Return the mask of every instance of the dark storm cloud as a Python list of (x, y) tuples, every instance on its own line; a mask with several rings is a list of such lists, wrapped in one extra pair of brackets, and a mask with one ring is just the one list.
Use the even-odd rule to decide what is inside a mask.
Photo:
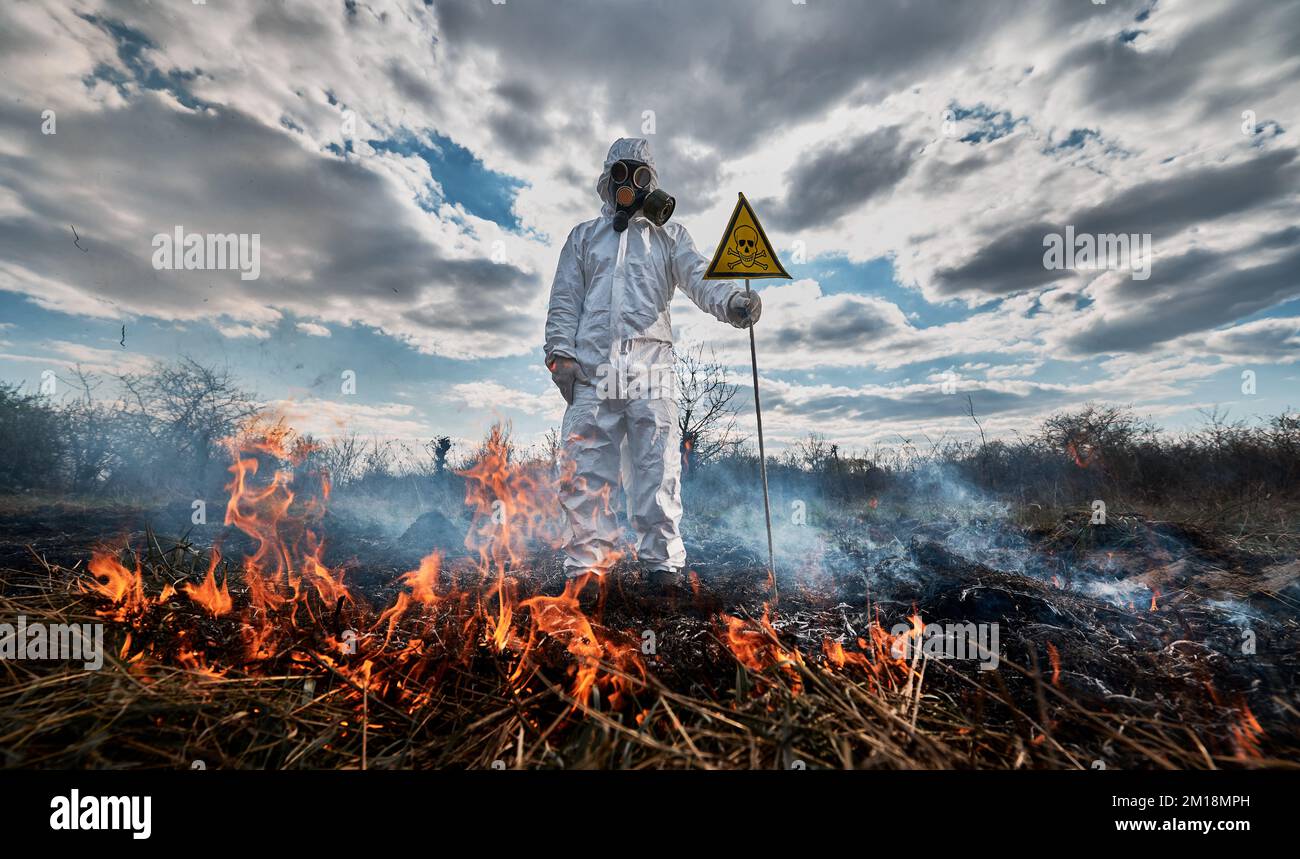
[[(639, 133), (643, 110), (654, 110), (660, 138), (683, 135), (716, 147), (726, 158), (744, 155), (793, 124), (822, 115), (846, 101), (870, 102), (934, 69), (944, 69), (956, 55), (980, 43), (1025, 9), (1013, 0), (919, 5), (905, 0), (878, 0), (866, 6), (852, 0), (822, 0), (804, 5), (781, 2), (757, 4), (742, 0), (702, 3), (664, 2), (611, 3), (590, 1), (567, 3), (562, 15), (550, 4), (437, 2), (440, 37), (437, 52), (449, 58), (474, 48), (492, 50), (516, 77), (545, 83), (552, 103), (586, 111), (595, 105), (630, 134)], [(1119, 0), (1103, 6), (1056, 0), (1045, 14), (1062, 29), (1084, 19), (1109, 18), (1122, 27), (1142, 6), (1137, 0)], [(683, 175), (673, 153), (665, 147), (661, 165), (668, 176)], [(574, 20), (582, 21), (580, 37), (575, 37)]]
[(1042, 222), (1018, 226), (989, 241), (962, 265), (936, 272), (934, 286), (942, 297), (974, 293), (1005, 295), (1050, 284), (1057, 280), (1073, 277), (1073, 272), (1043, 269), (1043, 237), (1073, 224), (1076, 233), (1151, 233), (1156, 244), (1190, 226), (1209, 223), (1259, 209), (1293, 196), (1300, 187), (1300, 172), (1294, 163), (1297, 154), (1292, 150), (1282, 150), (1228, 167), (1207, 167), (1139, 184), (1098, 205), (1074, 212), (1058, 223)]
[[(976, 174), (1003, 159), (985, 152), (981, 152), (949, 162), (937, 158), (921, 158), (920, 168), (923, 187), (928, 191), (942, 192), (947, 191), (958, 185), (968, 177)], [(1012, 152), (1009, 148), (991, 147), (993, 152)]]
[(661, 181), (666, 190), (677, 198), (679, 217), (688, 217), (697, 212), (709, 208), (717, 199), (732, 192), (722, 186), (723, 160), (715, 154), (683, 151), (675, 138), (655, 138), (652, 144)]
[(1077, 229), (1090, 232), (1148, 232), (1166, 235), (1191, 225), (1205, 223), (1263, 206), (1295, 192), (1300, 173), (1293, 164), (1296, 154), (1294, 150), (1282, 150), (1229, 167), (1203, 169), (1181, 176), (1176, 175), (1136, 186), (1097, 206), (1082, 210), (1072, 220)]
[(1153, 265), (1150, 281), (1121, 283), (1114, 297), (1113, 310), (1066, 338), (1064, 344), (1068, 351), (1078, 354), (1148, 351), (1178, 337), (1230, 323), (1300, 295), (1300, 248), (1293, 248), (1272, 261), (1238, 266), (1239, 255), (1194, 250), (1170, 260), (1161, 259)]
[(1294, 362), (1300, 359), (1300, 320), (1292, 318), (1266, 319), (1214, 332), (1203, 338), (1202, 345), (1225, 357), (1282, 362)]
[[(1084, 72), (1085, 96), (1093, 106), (1109, 111), (1150, 111), (1152, 107), (1174, 103), (1195, 90), (1208, 70), (1204, 58), (1220, 55), (1226, 45), (1250, 43), (1261, 33), (1300, 33), (1300, 3), (1279, 3), (1274, 0), (1239, 0), (1223, 7), (1221, 12), (1203, 20), (1178, 35), (1175, 46), (1157, 45), (1153, 50), (1138, 50), (1130, 43), (1107, 35), (1077, 48), (1058, 61), (1057, 71), (1063, 75), (1078, 70)], [(1268, 78), (1296, 80), (1300, 67), (1293, 63), (1281, 63), (1272, 68), (1259, 68), (1260, 80)], [(1230, 111), (1241, 102), (1224, 99), (1212, 100), (1206, 108)], [(1237, 81), (1222, 81), (1223, 91), (1238, 94), (1249, 94)]]
[[(341, 7), (259, 3), (256, 14), (226, 26), (249, 36), (247, 52), (210, 65), (193, 91), (261, 113), (257, 56), (330, 57), (312, 81), (365, 113), (363, 93), (382, 93), (396, 108), (437, 105), (441, 91), (476, 94), (483, 101), (421, 116), (424, 124), (463, 124), (448, 131), (486, 160), (508, 152), (526, 179), (531, 166), (563, 173), (588, 201), (599, 166), (585, 150), (604, 152), (607, 132), (640, 135), (644, 110), (654, 110), (657, 128), (652, 138), (665, 184), (685, 216), (736, 192), (720, 186), (730, 161), (767, 148), (801, 122), (820, 119), (845, 106), (868, 105), (921, 90), (968, 69), (976, 80), (1007, 65), (1008, 37), (1053, 38), (1024, 93), (1046, 78), (1074, 106), (1081, 93), (1097, 112), (1076, 122), (1122, 141), (1126, 129), (1110, 113), (1140, 107), (1157, 116), (1226, 105), (1226, 135), (1257, 80), (1272, 84), (1295, 65), (1261, 55), (1258, 79), (1220, 80), (1260, 28), (1300, 33), (1295, 5), (1246, 0), (1190, 30), (1132, 21), (1149, 0), (945, 3), (836, 0), (790, 3), (569, 0), (565, 3), (436, 2), (436, 37), (427, 10), (413, 5), (387, 19), (359, 2), (345, 36), (336, 33)], [(514, 335), (527, 327), (501, 307), (528, 303), (539, 286), (520, 270), (445, 251), (392, 213), (410, 202), (363, 166), (310, 153), (313, 128), (333, 124), (336, 112), (324, 110), (296, 141), (233, 110), (170, 118), (152, 97), (124, 109), (86, 104), (100, 116), (60, 110), (60, 139), (32, 142), (30, 160), (0, 146), (0, 179), (34, 215), (0, 223), (0, 254), (92, 301), (94, 293), (129, 310), (193, 319), (207, 309), (357, 307), (354, 316), (438, 336)], [(1005, 137), (960, 160), (909, 159), (916, 146), (900, 128), (882, 128), (846, 140), (806, 138), (788, 178), (792, 196), (761, 207), (769, 227), (828, 226), (866, 200), (883, 200), (908, 171), (908, 190), (945, 187), (1023, 154)], [(1293, 154), (1267, 151), (1290, 139), (1284, 135), (1246, 165), (1187, 169), (1185, 177), (1149, 181), (1067, 218), (1081, 231), (1131, 231), (1165, 233), (1281, 205), (1296, 194)], [(935, 277), (930, 293), (999, 297), (1073, 276), (1042, 270), (1042, 236), (1066, 223), (1032, 223), (1042, 211), (1006, 206), (1009, 215), (968, 249), (974, 255)], [(206, 305), (187, 275), (153, 272), (140, 236), (177, 223), (192, 229), (261, 231), (266, 239), (262, 281), (213, 276), (217, 291)], [(1158, 261), (1151, 289), (1191, 283), (1198, 326), (1227, 323), (1236, 304), (1202, 299), (1196, 292), (1249, 267), (1257, 274), (1239, 306), (1254, 306), (1280, 290), (1272, 266), (1295, 238), (1277, 231), (1258, 250), (1271, 252), (1248, 262), (1199, 251)], [(118, 54), (118, 66), (185, 94), (166, 64), (195, 54), (194, 14), (139, 0), (100, 0), (95, 14), (136, 27), (154, 48)], [(821, 343), (850, 345), (877, 336), (894, 323), (866, 308), (845, 307), (841, 313), (771, 330), (784, 345), (810, 353)], [(1128, 282), (1111, 288), (1088, 329), (1075, 331), (1070, 348), (1133, 342), (1146, 294)], [(26, 145), (33, 134), (30, 114), (0, 121), (0, 132)], [(926, 218), (923, 204), (904, 232), (942, 233), (948, 225)], [(89, 257), (68, 246), (67, 223), (76, 223), (94, 251)], [(1158, 37), (1152, 51), (1118, 36), (1136, 25)], [(411, 50), (398, 52), (400, 26), (418, 19)], [(276, 71), (277, 81), (298, 85), (297, 62)], [(0, 52), (22, 41), (0, 25)], [(67, 131), (94, 142), (80, 149), (62, 138)], [(1060, 58), (1085, 32), (1098, 38)], [(1154, 175), (1185, 174), (1183, 159)], [(1178, 316), (1179, 306), (1156, 303), (1159, 312)], [(558, 153), (574, 154), (572, 165), (556, 166)], [(991, 97), (1007, 81), (990, 79)], [(1158, 336), (1179, 336), (1167, 323)]]
[(543, 107), (545, 103), (541, 94), (527, 82), (515, 80), (516, 81), (505, 81), (494, 87), (493, 91), (504, 99), (512, 109), (523, 111), (535, 111)]
[(260, 5), (249, 29), (260, 33), (275, 35), (290, 39), (303, 40), (329, 40), (331, 32), (315, 11), (306, 7), (295, 8), (283, 3), (271, 3)]
[(519, 80), (504, 81), (493, 88), (493, 92), (505, 102), (505, 108), (491, 112), (487, 121), (495, 139), (514, 157), (524, 159), (535, 158), (537, 154), (552, 143), (554, 135), (542, 122), (540, 116), (545, 107), (545, 100), (540, 92), (527, 82)]
[(820, 351), (827, 352), (858, 347), (866, 343), (876, 344), (889, 339), (891, 351), (900, 347), (898, 337), (911, 331), (898, 309), (886, 302), (841, 295), (822, 298), (816, 305), (820, 311), (814, 315), (794, 314), (774, 318), (765, 329), (765, 341), (781, 351), (796, 352)]
[[(9, 104), (0, 108), (0, 132), (29, 151), (24, 155), (0, 154), (0, 184), (10, 189), (27, 213), (0, 221), (0, 258), (55, 281), (76, 285), (95, 296), (76, 299), (82, 307), (96, 300), (118, 306), (126, 313), (185, 319), (212, 318), (222, 314), (252, 322), (265, 321), (264, 307), (310, 316), (319, 314), (388, 327), (403, 319), (412, 324), (393, 333), (430, 339), (527, 336), (531, 327), (502, 307), (526, 305), (535, 296), (536, 278), (512, 266), (446, 252), (412, 226), (409, 204), (397, 199), (398, 189), (358, 163), (315, 154), (287, 141), (283, 134), (235, 110), (179, 111), (154, 94), (143, 94), (121, 109), (60, 113), (58, 135), (42, 136), (27, 112)], [(170, 232), (178, 224), (188, 232), (261, 234), (261, 279), (242, 281), (236, 272), (159, 272), (151, 264), (153, 234)], [(68, 224), (74, 224), (92, 251), (84, 254), (72, 248)]]
[(405, 98), (418, 103), (427, 108), (437, 104), (437, 94), (429, 84), (417, 73), (411, 70), (401, 60), (395, 60), (386, 67), (386, 74), (396, 88)]
[[(573, 187), (581, 187), (585, 181), (589, 181), (593, 188), (597, 179), (586, 176), (570, 165), (560, 167), (556, 174), (556, 178), (564, 184)], [(592, 175), (598, 176), (598, 172)]]
[(1292, 226), (1266, 235), (1259, 238), (1251, 250), (1263, 250), (1280, 249), (1300, 246), (1300, 226)]
[(792, 230), (824, 226), (859, 208), (876, 196), (887, 193), (908, 173), (917, 145), (905, 142), (899, 127), (890, 126), (824, 146), (813, 151), (789, 171), (786, 177), (787, 193), (784, 199), (763, 201), (762, 207), (775, 227)]
[(530, 113), (522, 111), (505, 111), (492, 114), (487, 121), (493, 133), (495, 141), (516, 158), (525, 159), (536, 157), (539, 151), (551, 143), (553, 136), (549, 129), (539, 123)]

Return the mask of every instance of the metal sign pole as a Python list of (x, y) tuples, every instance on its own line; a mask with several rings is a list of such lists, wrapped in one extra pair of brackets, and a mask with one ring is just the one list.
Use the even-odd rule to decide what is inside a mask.
[[(759, 391), (754, 327), (752, 320), (748, 327), (750, 344), (754, 397), (762, 483), (769, 563), (768, 571), (773, 603), (777, 600), (778, 590), (774, 562), (774, 552), (769, 493)], [(750, 286), (748, 278), (745, 282), (746, 294), (750, 295)]]

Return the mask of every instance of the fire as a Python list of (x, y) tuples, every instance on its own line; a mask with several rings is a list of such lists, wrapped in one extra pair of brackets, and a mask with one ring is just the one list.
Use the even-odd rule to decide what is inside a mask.
[(403, 583), (411, 588), (411, 599), (420, 604), (428, 606), (435, 606), (441, 601), (437, 589), (442, 562), (441, 554), (436, 551), (422, 559), (417, 569), (406, 573), (402, 578)]
[[(336, 699), (355, 701), (360, 712), (374, 697), (413, 713), (449, 694), (437, 685), (449, 668), (488, 656), (500, 660), (510, 689), (523, 696), (535, 692), (558, 661), (567, 673), (562, 683), (575, 709), (597, 706), (623, 710), (645, 686), (648, 678), (636, 634), (603, 627), (599, 610), (587, 613), (578, 599), (625, 555), (613, 550), (597, 566), (568, 581), (559, 596), (529, 595), (528, 563), (539, 546), (559, 546), (565, 523), (557, 489), (575, 478), (573, 465), (514, 461), (507, 431), (494, 427), (473, 466), (464, 471), (467, 506), (473, 518), (464, 543), (478, 556), (449, 569), (440, 553), (433, 552), (400, 577), (401, 589), (387, 609), (373, 610), (350, 592), (342, 567), (329, 566), (320, 530), (330, 493), (329, 477), (314, 466), (314, 446), (280, 423), (256, 421), (225, 443), (232, 457), (225, 522), (251, 539), (251, 548), (237, 565), (223, 565), (224, 554), (214, 546), (204, 578), (180, 586), (181, 593), (202, 613), (238, 624), (244, 649), (244, 663), (215, 669), (207, 638), (190, 638), (185, 628), (166, 630), (173, 613), (156, 613), (159, 623), (146, 626), (141, 622), (174, 595), (170, 584), (150, 599), (139, 559), (131, 570), (109, 552), (95, 552), (84, 588), (112, 605), (103, 613), (132, 626), (120, 654), (144, 674), (162, 658), (208, 680), (228, 679), (231, 671), (304, 673), (313, 681), (324, 669), (346, 684), (335, 689)], [(772, 669), (788, 677), (795, 694), (802, 690), (802, 655), (779, 641), (767, 606), (758, 622), (723, 616), (727, 639), (741, 663), (758, 674)], [(246, 587), (231, 593), (232, 572)], [(699, 596), (699, 576), (691, 572), (692, 587)]]
[(913, 614), (907, 618), (911, 624), (912, 628), (894, 637), (891, 643), (890, 652), (895, 659), (906, 660), (909, 653), (914, 648), (919, 648), (925, 625), (919, 613), (914, 610)]
[[(562, 539), (561, 524), (564, 520), (554, 478), (547, 467), (519, 465), (511, 462), (511, 448), (507, 431), (498, 425), (493, 427), (475, 465), (461, 473), (466, 479), (466, 504), (473, 514), (473, 521), (465, 540), (466, 547), (479, 554), (479, 569), (485, 581), (492, 581), (486, 597), (496, 601), (495, 612), (485, 608), (485, 613), (495, 618), (490, 637), (497, 650), (502, 651), (519, 643), (512, 633), (518, 588), (513, 572), (524, 564), (534, 542), (544, 542), (555, 548)], [(560, 480), (572, 480), (575, 467), (572, 463), (561, 463), (563, 471)]]
[[(618, 708), (624, 695), (636, 688), (644, 677), (644, 668), (633, 647), (620, 645), (608, 637), (600, 634), (580, 608), (578, 596), (596, 574), (586, 573), (567, 580), (563, 593), (555, 597), (538, 596), (521, 602), (520, 607), (529, 611), (533, 627), (524, 650), (526, 656), (534, 650), (541, 634), (562, 642), (576, 661), (574, 680), (570, 692), (577, 705), (585, 705), (593, 688), (601, 677), (602, 660), (607, 660), (619, 673), (607, 675), (610, 688), (609, 698), (612, 706)], [(526, 658), (521, 660), (513, 679), (519, 680), (528, 662)]]
[(1243, 701), (1238, 706), (1238, 720), (1235, 724), (1230, 726), (1230, 732), (1235, 752), (1235, 757), (1240, 760), (1262, 759), (1260, 743), (1264, 736), (1264, 730), (1247, 704)]
[(336, 606), (342, 601), (351, 601), (351, 594), (343, 582), (343, 570), (332, 571), (319, 559), (323, 546), (316, 546), (309, 554), (302, 558), (301, 564), (304, 575), (326, 605)]
[[(547, 464), (519, 464), (511, 461), (511, 447), (506, 431), (497, 425), (490, 433), (477, 463), (462, 473), (466, 480), (466, 503), (474, 517), (464, 544), (479, 555), (479, 573), (486, 587), (486, 598), (496, 606), (480, 608), (489, 626), (488, 639), (497, 652), (517, 651), (521, 657), (510, 680), (520, 686), (525, 683), (539, 647), (545, 637), (561, 642), (575, 662), (570, 693), (577, 707), (587, 705), (593, 689), (604, 688), (610, 705), (616, 709), (645, 676), (644, 668), (633, 647), (620, 645), (610, 636), (600, 633), (580, 607), (578, 596), (589, 583), (598, 580), (622, 558), (622, 552), (610, 552), (596, 567), (566, 582), (563, 593), (555, 597), (537, 596), (519, 602), (517, 571), (523, 567), (537, 543), (557, 547), (562, 543), (564, 516), (559, 503), (558, 486), (575, 479), (576, 464), (562, 459), (558, 481)], [(430, 570), (408, 574), (406, 583), (412, 586), (412, 598), (419, 600), (420, 594), (433, 595), (419, 584), (429, 581)], [(517, 630), (519, 613), (527, 612), (530, 627), (525, 639)], [(602, 502), (608, 511), (610, 486), (601, 487)]]
[(861, 636), (856, 639), (857, 650), (849, 650), (841, 642), (828, 638), (823, 639), (822, 650), (830, 668), (839, 672), (850, 668), (866, 673), (870, 688), (897, 691), (918, 680), (915, 664), (921, 653), (919, 645), (925, 624), (918, 612), (908, 617), (911, 628), (898, 635), (886, 630), (878, 617), (869, 623)]
[[(854, 665), (875, 675), (876, 671), (866, 652), (846, 651), (841, 642), (827, 638), (823, 640), (823, 652), (829, 663), (837, 669), (843, 670), (847, 665)], [(859, 638), (858, 642), (860, 648), (867, 643)]]
[(772, 624), (769, 605), (765, 603), (762, 618), (757, 622), (725, 614), (718, 615), (725, 626), (725, 641), (738, 662), (746, 668), (760, 675), (774, 669), (785, 675), (790, 682), (791, 691), (797, 696), (802, 690), (802, 681), (798, 669), (804, 666), (804, 659), (797, 649), (787, 648), (781, 644), (776, 630)]
[(260, 471), (260, 459), (242, 454), (263, 452), (277, 457), (284, 452), (279, 445), (282, 439), (261, 442), (250, 442), (250, 447), (238, 451), (236, 460), (230, 469), (234, 479), (226, 486), (230, 493), (224, 524), (234, 526), (257, 541), (255, 554), (245, 560), (244, 570), (254, 605), (260, 609), (275, 608), (284, 602), (283, 597), (277, 592), (291, 565), (286, 548), (279, 532), (279, 524), (285, 517), (295, 497), (289, 486), (291, 478), (289, 471), (277, 470), (269, 484), (259, 489), (251, 483)]
[(181, 648), (178, 652), (176, 657), (178, 662), (186, 669), (208, 680), (218, 680), (224, 677), (227, 672), (211, 667), (202, 653), (185, 648)]
[(1230, 706), (1235, 713), (1235, 721), (1227, 727), (1235, 758), (1240, 761), (1257, 760), (1262, 758), (1261, 742), (1265, 737), (1265, 731), (1243, 697), (1239, 696), (1236, 705), (1229, 705), (1223, 701), (1212, 683), (1204, 681), (1205, 686), (1214, 704), (1220, 707)]
[(233, 609), (233, 602), (224, 576), (219, 588), (215, 580), (215, 569), (220, 560), (220, 552), (213, 550), (206, 578), (198, 585), (183, 584), (181, 588), (184, 593), (212, 616), (217, 617), (230, 613)]
[(1061, 668), (1060, 655), (1058, 649), (1050, 641), (1047, 645), (1047, 649), (1052, 670), (1051, 684), (1059, 687), (1060, 683)]
[(400, 580), (411, 590), (399, 593), (393, 605), (379, 616), (376, 627), (386, 627), (384, 642), (385, 646), (390, 642), (396, 629), (397, 624), (410, 609), (417, 606), (432, 608), (438, 606), (444, 599), (437, 591), (443, 556), (439, 552), (434, 551), (422, 559), (417, 568), (404, 574)]
[[(511, 446), (506, 429), (494, 425), (475, 465), (460, 473), (466, 480), (466, 503), (473, 515), (473, 522), (465, 540), (466, 547), (479, 553), (482, 565), (494, 569), (507, 564), (520, 565), (527, 559), (532, 543), (537, 540), (557, 547), (562, 537), (561, 527), (563, 522), (555, 480), (548, 467), (540, 464), (520, 465), (511, 462)], [(561, 482), (572, 477), (575, 467), (572, 463), (562, 463)]]
[(135, 570), (128, 570), (112, 555), (105, 551), (95, 551), (88, 565), (93, 578), (82, 586), (85, 591), (96, 593), (106, 598), (117, 608), (113, 612), (105, 612), (115, 620), (122, 621), (138, 616), (149, 608), (150, 600), (145, 596), (141, 568), (137, 559)]
[[(225, 443), (233, 458), (225, 525), (234, 526), (254, 540), (255, 551), (243, 561), (242, 570), (249, 589), (250, 609), (245, 627), (246, 648), (251, 659), (268, 655), (280, 633), (273, 618), (279, 611), (287, 612), (290, 626), (296, 628), (299, 609), (321, 626), (326, 613), (337, 614), (343, 604), (354, 601), (343, 580), (343, 570), (331, 570), (322, 562), (323, 544), (317, 534), (331, 490), (328, 476), (308, 464), (316, 446), (282, 423), (256, 419)], [(258, 479), (264, 462), (275, 468), (269, 479)], [(319, 600), (314, 605), (303, 585), (304, 577)]]

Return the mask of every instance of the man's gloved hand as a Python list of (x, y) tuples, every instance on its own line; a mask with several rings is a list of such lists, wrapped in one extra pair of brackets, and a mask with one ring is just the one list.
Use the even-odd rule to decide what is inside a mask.
[(760, 296), (755, 292), (739, 292), (733, 295), (728, 303), (727, 310), (728, 321), (736, 328), (747, 328), (759, 320), (762, 310), (762, 304)]
[(553, 381), (559, 389), (567, 404), (573, 404), (575, 386), (578, 381), (589, 382), (588, 378), (575, 359), (557, 355), (550, 360), (548, 367), (551, 371)]

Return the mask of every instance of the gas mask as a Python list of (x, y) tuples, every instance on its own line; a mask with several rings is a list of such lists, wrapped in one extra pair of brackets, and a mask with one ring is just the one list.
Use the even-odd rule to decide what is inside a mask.
[(611, 165), (609, 184), (611, 195), (616, 207), (613, 217), (613, 227), (616, 232), (625, 231), (632, 216), (639, 210), (654, 224), (661, 226), (669, 220), (675, 207), (675, 199), (661, 189), (647, 190), (653, 179), (653, 171), (643, 162), (632, 160), (620, 160)]

